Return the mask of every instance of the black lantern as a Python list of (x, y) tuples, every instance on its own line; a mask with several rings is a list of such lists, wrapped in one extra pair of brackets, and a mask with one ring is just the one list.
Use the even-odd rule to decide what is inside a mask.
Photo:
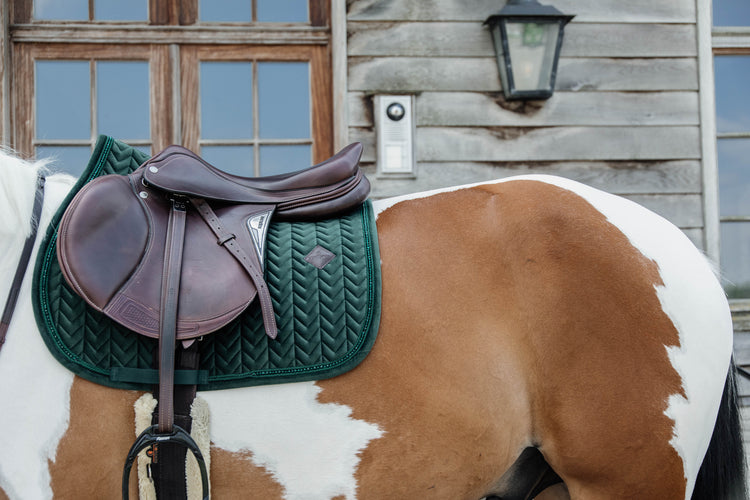
[(540, 4), (535, 0), (511, 0), (498, 12), (488, 17), (485, 22), (489, 26), (493, 40), (502, 86), (506, 99), (547, 99), (553, 95), (560, 49), (562, 44), (564, 27), (574, 16), (564, 14), (554, 7)]

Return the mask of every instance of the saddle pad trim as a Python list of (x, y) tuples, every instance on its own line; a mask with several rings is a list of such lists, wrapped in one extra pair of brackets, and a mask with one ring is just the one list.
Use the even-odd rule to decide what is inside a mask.
[[(105, 385), (110, 378), (109, 372), (78, 358), (59, 338), (49, 306), (48, 286), (49, 270), (52, 260), (56, 260), (55, 245), (57, 238), (57, 232), (63, 213), (79, 190), (87, 183), (101, 174), (115, 141), (112, 137), (100, 136), (96, 144), (84, 173), (74, 185), (68, 195), (61, 204), (48, 227), (38, 255), (33, 278), (32, 290), (36, 292), (31, 295), (37, 323), (39, 330), (51, 334), (42, 336), (50, 351), (65, 367), (77, 374), (83, 369), (89, 372), (88, 380)], [(142, 153), (142, 162), (149, 158), (147, 154), (136, 150), (133, 154)], [(46, 248), (46, 252), (41, 251)]]
[[(153, 382), (148, 361), (125, 367), (91, 364), (71, 350), (81, 347), (73, 343), (69, 349), (58, 333), (54, 314), (61, 315), (60, 310), (50, 311), (50, 284), (57, 286), (56, 278), (49, 275), (50, 266), (57, 263), (54, 249), (59, 222), (64, 210), (81, 187), (94, 178), (107, 173), (121, 173), (123, 162), (130, 162), (134, 168), (148, 159), (148, 155), (103, 135), (97, 143), (84, 175), (75, 185), (49, 226), (37, 260), (37, 267), (34, 274), (34, 290), (33, 299), (37, 322), (46, 344), (55, 358), (74, 373), (91, 381), (112, 387), (126, 389), (149, 390)], [(366, 241), (365, 250), (361, 255), (363, 267), (367, 268), (366, 278), (362, 273), (362, 289), (366, 289), (366, 299), (357, 307), (366, 313), (355, 332), (348, 329), (347, 349), (336, 357), (303, 366), (299, 363), (293, 366), (262, 368), (239, 372), (219, 371), (212, 363), (206, 371), (204, 366), (191, 374), (189, 370), (179, 376), (185, 380), (198, 380), (199, 390), (211, 390), (311, 380), (334, 377), (352, 369), (367, 356), (375, 341), (380, 321), (381, 285), (379, 253), (374, 214), (370, 203), (366, 202), (351, 214), (356, 214), (354, 225), (361, 225), (362, 235)], [(101, 314), (89, 309), (83, 314), (97, 322)], [(148, 351), (139, 351), (133, 356), (143, 360)], [(115, 324), (116, 329), (128, 332)]]

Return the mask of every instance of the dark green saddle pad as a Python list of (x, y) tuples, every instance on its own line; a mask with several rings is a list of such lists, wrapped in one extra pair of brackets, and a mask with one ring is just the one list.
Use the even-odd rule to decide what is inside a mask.
[[(177, 370), (176, 383), (197, 383), (200, 391), (328, 378), (344, 373), (359, 364), (369, 352), (377, 336), (380, 314), (380, 272), (376, 228), (370, 201), (342, 217), (318, 222), (273, 222), (268, 233), (265, 277), (270, 289), (279, 328), (278, 339), (270, 340), (264, 332), (261, 313), (256, 300), (236, 320), (199, 341), (200, 370)], [(153, 367), (157, 340), (131, 332), (90, 307), (65, 283), (56, 256), (55, 245), (60, 218), (74, 195), (86, 182), (105, 174), (127, 175), (148, 159), (148, 155), (119, 141), (103, 136), (98, 141), (88, 166), (52, 220), (40, 249), (34, 273), (34, 308), (39, 329), (50, 351), (64, 366), (85, 379), (115, 388), (148, 390), (158, 382), (158, 373)], [(335, 256), (320, 269), (305, 259), (319, 245)]]

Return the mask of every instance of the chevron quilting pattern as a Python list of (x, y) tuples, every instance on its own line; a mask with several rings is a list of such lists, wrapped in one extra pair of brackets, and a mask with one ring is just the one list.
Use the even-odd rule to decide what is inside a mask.
[[(379, 320), (380, 279), (374, 221), (370, 206), (366, 204), (341, 218), (319, 222), (273, 223), (268, 233), (265, 275), (273, 301), (279, 329), (277, 340), (269, 340), (264, 332), (259, 308), (255, 302), (239, 317), (219, 331), (205, 337), (200, 343), (201, 369), (207, 372), (209, 382), (198, 388), (205, 390), (324, 378), (340, 374), (354, 367), (366, 356), (374, 341)], [(64, 282), (54, 252), (56, 229), (62, 214), (62, 208), (48, 230), (34, 274), (39, 292), (35, 299), (37, 319), (49, 348), (61, 362), (82, 377), (114, 387), (144, 389), (149, 387), (134, 382), (112, 381), (110, 377), (112, 367), (151, 368), (156, 341), (130, 332), (89, 307)], [(148, 158), (146, 154), (111, 138), (101, 137), (89, 166), (75, 192), (87, 181), (104, 174), (129, 174)], [(312, 266), (303, 259), (317, 244), (335, 254), (335, 258), (322, 269)]]

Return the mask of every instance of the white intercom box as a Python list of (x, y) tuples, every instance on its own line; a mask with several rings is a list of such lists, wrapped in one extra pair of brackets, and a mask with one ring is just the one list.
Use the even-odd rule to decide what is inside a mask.
[(375, 95), (374, 100), (375, 123), (377, 134), (377, 176), (415, 177), (416, 167), (414, 141), (415, 131), (414, 108), (414, 95)]

